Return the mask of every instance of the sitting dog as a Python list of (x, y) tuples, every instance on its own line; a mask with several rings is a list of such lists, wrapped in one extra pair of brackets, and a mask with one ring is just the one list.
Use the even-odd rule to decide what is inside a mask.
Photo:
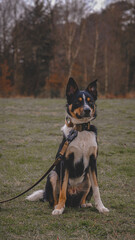
[(83, 91), (80, 91), (76, 83), (73, 78), (70, 78), (68, 82), (66, 91), (67, 101), (67, 114), (65, 124), (62, 128), (63, 134), (63, 139), (58, 151), (56, 158), (58, 156), (68, 136), (70, 136), (71, 132), (77, 131), (77, 137), (71, 141), (64, 155), (61, 160), (56, 166), (54, 170), (52, 170), (48, 176), (46, 185), (44, 190), (40, 190), (35, 192), (26, 198), (31, 201), (33, 201), (40, 199), (49, 201), (50, 205), (54, 207), (54, 209), (52, 212), (53, 215), (59, 215), (63, 213), (66, 206), (70, 206), (74, 207), (78, 206), (83, 207), (90, 207), (92, 206), (89, 200), (93, 194), (96, 209), (102, 213), (110, 212), (103, 204), (100, 195), (97, 179), (97, 167), (96, 163), (97, 153), (97, 131), (95, 126), (90, 124), (91, 120), (95, 119), (96, 115), (96, 107), (95, 102), (97, 99), (97, 80), (89, 84), (87, 88)]

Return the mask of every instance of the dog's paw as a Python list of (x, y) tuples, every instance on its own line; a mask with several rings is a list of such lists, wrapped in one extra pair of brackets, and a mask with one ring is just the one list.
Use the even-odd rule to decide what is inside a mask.
[(60, 215), (64, 212), (64, 208), (66, 207), (60, 208), (62, 209), (57, 209), (57, 205), (56, 208), (52, 211), (52, 215)]
[(99, 212), (102, 213), (108, 213), (109, 211), (109, 209), (105, 207), (103, 206), (105, 205), (96, 207)]
[(81, 204), (81, 208), (88, 208), (93, 207), (91, 203), (84, 203), (86, 204)]

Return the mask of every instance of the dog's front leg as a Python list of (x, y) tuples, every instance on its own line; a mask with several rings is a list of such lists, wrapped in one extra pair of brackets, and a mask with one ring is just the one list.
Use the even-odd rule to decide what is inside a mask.
[(84, 186), (82, 187), (86, 190), (85, 191), (80, 203), (80, 206), (84, 208), (88, 207), (92, 207), (92, 204), (90, 203), (86, 203), (86, 199), (91, 187), (91, 185), (89, 173), (88, 173), (86, 177), (86, 181), (84, 182)]
[(55, 208), (52, 213), (52, 215), (58, 215), (62, 214), (65, 208), (66, 197), (67, 191), (68, 179), (69, 175), (67, 170), (65, 170), (63, 179), (62, 180), (60, 183), (61, 184), (60, 189), (59, 199), (58, 203), (55, 207)]
[(96, 160), (96, 158), (93, 153), (90, 157), (90, 178), (92, 186), (94, 199), (95, 201), (95, 206), (99, 212), (104, 213), (110, 212), (109, 211), (103, 204), (101, 199), (98, 185), (97, 178)]

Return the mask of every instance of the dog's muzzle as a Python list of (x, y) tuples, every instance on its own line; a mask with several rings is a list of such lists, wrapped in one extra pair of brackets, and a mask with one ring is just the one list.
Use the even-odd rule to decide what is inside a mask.
[(84, 117), (90, 117), (91, 111), (91, 109), (87, 107), (85, 107), (84, 110)]

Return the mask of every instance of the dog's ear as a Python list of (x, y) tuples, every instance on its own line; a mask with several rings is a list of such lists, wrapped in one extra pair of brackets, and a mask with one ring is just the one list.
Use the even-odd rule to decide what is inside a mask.
[(70, 77), (68, 83), (67, 82), (66, 94), (68, 103), (70, 103), (70, 102), (73, 97), (78, 91), (79, 90), (77, 85), (74, 79)]
[(86, 89), (86, 91), (90, 93), (96, 102), (97, 98), (97, 78), (96, 80), (90, 83)]

